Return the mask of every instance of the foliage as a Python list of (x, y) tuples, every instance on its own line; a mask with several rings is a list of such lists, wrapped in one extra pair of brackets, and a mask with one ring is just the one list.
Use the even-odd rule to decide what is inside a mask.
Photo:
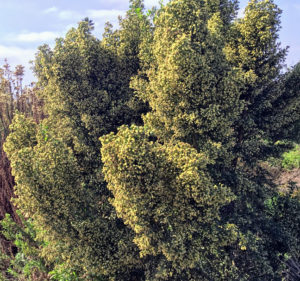
[[(85, 280), (83, 276), (83, 278), (79, 277), (77, 273), (71, 269), (66, 266), (65, 264), (61, 264), (61, 265), (54, 267), (56, 268), (48, 273), (51, 275), (51, 280), (60, 281), (81, 281)], [(101, 279), (95, 279), (98, 280), (103, 280)]]
[(235, 243), (238, 237), (234, 225), (222, 225), (219, 216), (219, 209), (234, 199), (227, 187), (214, 185), (207, 171), (206, 167), (209, 160), (204, 154), (199, 153), (189, 145), (181, 142), (165, 145), (149, 141), (150, 135), (141, 127), (132, 126), (131, 128), (121, 127), (117, 135), (111, 134), (102, 138), (102, 158), (105, 163), (104, 170), (105, 178), (113, 195), (111, 202), (120, 218), (134, 230), (135, 234), (134, 242), (138, 245), (141, 257), (149, 255), (156, 256), (158, 260), (158, 267), (148, 274), (148, 280), (162, 280), (170, 278), (176, 280), (186, 276), (187, 280), (197, 280), (199, 276), (206, 276), (215, 280), (233, 278), (228, 271), (230, 266), (228, 258), (222, 247)]
[[(147, 67), (141, 58), (142, 54), (141, 50), (143, 47), (147, 48), (152, 39), (153, 27), (149, 18), (151, 18), (155, 13), (155, 9), (149, 10), (146, 17), (143, 1), (139, 0), (130, 0), (130, 8), (127, 12), (124, 18), (119, 17), (119, 29), (113, 31), (113, 27), (110, 23), (106, 23), (105, 30), (101, 44), (115, 53), (115, 55), (119, 58), (123, 73), (127, 76), (123, 78), (129, 84), (132, 77), (140, 72), (144, 72), (144, 69)], [(133, 89), (127, 87), (128, 93), (131, 97), (128, 104), (132, 113), (131, 114), (135, 113), (135, 116), (131, 119), (137, 124), (142, 124), (141, 115), (149, 111), (149, 107), (133, 93)]]
[[(253, 165), (257, 164), (257, 160), (262, 160), (274, 153), (274, 142), (284, 137), (284, 133), (291, 127), (291, 121), (289, 117), (291, 107), (294, 103), (299, 104), (296, 96), (284, 99), (283, 86), (285, 78), (280, 74), (285, 57), (286, 49), (281, 49), (280, 45), (277, 40), (280, 27), (280, 15), (281, 11), (272, 0), (261, 1), (255, 0), (250, 0), (245, 10), (245, 16), (241, 19), (235, 21), (230, 32), (231, 34), (226, 45), (225, 51), (227, 58), (233, 67), (240, 69), (243, 79), (240, 98), (243, 102), (245, 106), (240, 117), (235, 123), (236, 143), (234, 149), (234, 153), (236, 156), (235, 165), (239, 159)], [(285, 112), (284, 116), (280, 116), (279, 111)], [(282, 99), (286, 101), (282, 105)]]
[(1, 270), (4, 278), (6, 278), (20, 281), (25, 280), (33, 281), (42, 280), (49, 280), (47, 273), (48, 270), (45, 264), (44, 260), (39, 257), (39, 249), (42, 245), (35, 240), (36, 236), (36, 232), (31, 219), (25, 220), (23, 216), (18, 212), (18, 214), (22, 221), (22, 227), (15, 222), (14, 222), (9, 214), (1, 221), (1, 225), (3, 229), (2, 233), (8, 241), (13, 241), (14, 245), (17, 247), (18, 251), (15, 256), (10, 256), (6, 255), (1, 257), (1, 262), (9, 264), (7, 268), (2, 268)]
[[(299, 234), (300, 218), (299, 194), (295, 193), (294, 187), (290, 185), (290, 190), (287, 192), (278, 195), (274, 197), (266, 202), (267, 207), (267, 211), (270, 215), (280, 219), (281, 228), (275, 228), (274, 231), (284, 231), (287, 235), (286, 239), (279, 241), (282, 243), (281, 247), (287, 247), (288, 249), (287, 253), (281, 257), (282, 261), (287, 267), (284, 272), (284, 280), (289, 281), (293, 281), (299, 279), (299, 263), (300, 265), (299, 252), (300, 252), (298, 238)], [(288, 242), (293, 241), (294, 245), (291, 246)]]
[[(222, 50), (224, 46), (224, 37), (218, 32), (225, 28), (225, 22), (220, 16), (228, 7), (225, 0), (220, 11), (214, 3), (207, 4), (197, 1), (172, 1), (160, 11), (159, 16), (155, 21), (156, 25), (152, 47), (152, 59), (150, 68), (146, 73), (148, 79), (138, 76), (133, 80), (132, 86), (136, 89), (138, 96), (148, 102), (152, 110), (144, 118), (145, 125), (150, 126), (160, 140), (165, 141), (175, 138), (189, 143), (197, 149), (209, 151), (213, 154), (218, 153), (222, 155), (225, 147), (232, 145), (232, 132), (230, 128), (237, 115), (241, 111), (242, 105), (239, 101), (238, 73), (230, 69)], [(220, 151), (216, 153), (216, 147), (220, 147)]]
[(103, 46), (91, 33), (93, 27), (88, 19), (80, 23), (78, 29), (71, 29), (64, 39), (59, 39), (53, 51), (46, 46), (41, 47), (36, 60), (35, 70), (40, 79), (40, 85), (44, 88), (40, 93), (45, 102), (45, 106), (48, 117), (39, 126), (17, 114), (11, 127), (11, 133), (7, 140), (5, 147), (12, 163), (13, 173), (16, 179), (17, 204), (24, 213), (33, 218), (38, 228), (43, 229), (38, 237), (48, 243), (41, 253), (50, 262), (59, 264), (64, 263), (67, 268), (75, 269), (82, 276), (89, 275), (99, 276), (103, 274), (119, 280), (128, 280), (128, 275), (138, 275), (142, 264), (137, 255), (137, 248), (132, 241), (132, 232), (116, 217), (115, 212), (108, 200), (110, 195), (101, 173), (102, 165), (99, 161), (99, 137), (116, 129), (121, 124), (134, 122), (136, 113), (131, 111), (128, 106), (129, 97), (127, 73), (123, 71), (119, 60), (113, 52)]
[[(9, 213), (1, 222), (2, 230), (1, 232), (8, 241), (12, 241), (17, 248), (18, 252), (14, 255), (8, 255), (2, 254), (0, 260), (3, 265), (8, 264), (0, 269), (4, 280), (33, 281), (57, 280), (58, 281), (73, 281), (86, 280), (77, 276), (79, 275), (72, 269), (68, 268), (63, 264), (50, 264), (39, 254), (46, 245), (45, 241), (42, 241), (37, 238), (40, 231), (36, 227), (32, 219), (25, 219), (21, 213), (17, 210), (18, 216), (21, 218), (22, 226), (13, 221)], [(92, 279), (96, 281), (101, 279)]]
[(300, 146), (298, 145), (296, 145), (294, 149), (283, 154), (282, 166), (284, 169), (291, 170), (297, 168), (295, 169), (299, 169), (300, 167)]

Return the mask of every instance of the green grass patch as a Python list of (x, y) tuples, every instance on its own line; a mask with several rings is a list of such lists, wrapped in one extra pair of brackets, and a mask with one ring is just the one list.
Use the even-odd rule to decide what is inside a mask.
[(300, 145), (296, 145), (295, 148), (288, 152), (285, 152), (283, 155), (282, 166), (284, 169), (291, 170), (296, 168), (300, 168)]

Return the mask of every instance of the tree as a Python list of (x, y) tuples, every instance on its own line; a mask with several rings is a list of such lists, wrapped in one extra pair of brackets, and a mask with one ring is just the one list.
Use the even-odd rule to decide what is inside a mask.
[[(9, 126), (11, 123), (14, 115), (18, 110), (29, 116), (34, 116), (36, 122), (43, 118), (42, 111), (42, 102), (37, 99), (36, 93), (37, 89), (34, 87), (23, 87), (22, 83), (24, 72), (24, 67), (20, 65), (16, 66), (15, 71), (13, 71), (7, 61), (5, 59), (5, 64), (0, 70), (0, 204), (0, 220), (4, 219), (6, 213), (10, 214), (14, 221), (20, 224), (20, 220), (16, 212), (16, 207), (12, 204), (11, 199), (14, 195), (13, 194), (14, 179), (11, 174), (11, 170), (10, 163), (3, 149), (3, 145), (9, 133)], [(0, 247), (2, 252), (11, 254), (11, 255), (15, 254), (15, 247), (1, 235), (0, 238)]]
[[(276, 110), (280, 105), (283, 93), (283, 77), (281, 73), (287, 50), (281, 48), (278, 42), (278, 32), (280, 28), (280, 17), (281, 11), (272, 0), (261, 1), (255, 0), (250, 0), (245, 10), (245, 16), (241, 19), (235, 21), (231, 31), (230, 39), (225, 49), (227, 59), (231, 62), (233, 67), (240, 69), (243, 77), (243, 85), (240, 98), (245, 105), (241, 116), (235, 123), (236, 144), (233, 152), (237, 156), (233, 162), (235, 166), (238, 160), (245, 162), (249, 165), (255, 165), (258, 160), (265, 159), (273, 154), (279, 148), (272, 144), (280, 139), (274, 139), (274, 133), (272, 127), (276, 124), (276, 131), (286, 130), (290, 123), (286, 118), (276, 122), (274, 119), (278, 114)], [(289, 112), (287, 103), (284, 107)], [(282, 134), (279, 138), (283, 138)]]
[(69, 272), (75, 271), (84, 279), (159, 281), (166, 280), (182, 281), (187, 280), (281, 280), (285, 266), (284, 261), (298, 251), (299, 227), (299, 199), (291, 197), (293, 193), (282, 194), (263, 169), (261, 161), (283, 149), (282, 145), (273, 146), (282, 137), (280, 130), (285, 128), (283, 137), (287, 138), (297, 121), (299, 104), (298, 67), (285, 74), (280, 73), (285, 52), (277, 43), (280, 11), (271, 0), (250, 0), (244, 19), (234, 20), (237, 13), (237, 1), (223, 0), (174, 0), (145, 16), (143, 1), (130, 1), (131, 6), (124, 19), (120, 19), (120, 29), (115, 31), (108, 24), (102, 42), (92, 35), (93, 23), (87, 18), (57, 41), (53, 51), (46, 45), (40, 47), (35, 64), (35, 71), (39, 79), (40, 95), (45, 101), (47, 118), (39, 124), (16, 113), (5, 148), (11, 161), (17, 184), (16, 189), (18, 197), (15, 201), (25, 215), (33, 218), (34, 225), (39, 230), (37, 239), (47, 242), (41, 254), (59, 271), (61, 267)]
[[(144, 129), (123, 128), (116, 134), (102, 138), (103, 146), (104, 172), (114, 197), (113, 202), (118, 214), (135, 232), (135, 241), (142, 253), (158, 256), (165, 265), (151, 269), (154, 274), (147, 280), (212, 280), (237, 280), (281, 280), (282, 276), (284, 255), (298, 250), (295, 244), (299, 237), (296, 231), (288, 231), (283, 221), (287, 220), (297, 229), (298, 217), (291, 218), (288, 204), (300, 206), (298, 201), (288, 197), (280, 197), (277, 188), (269, 179), (259, 161), (277, 153), (283, 149), (280, 145), (274, 146), (274, 142), (285, 136), (280, 134), (280, 130), (285, 127), (287, 132), (294, 124), (295, 119), (287, 116), (298, 108), (299, 92), (294, 90), (290, 91), (284, 81), (289, 81), (290, 75), (280, 75), (285, 54), (277, 42), (280, 11), (272, 1), (250, 1), (242, 20), (231, 21), (236, 13), (234, 1), (179, 1), (173, 0), (161, 9), (156, 20), (152, 47), (152, 60), (149, 68), (145, 73), (134, 78), (131, 86), (135, 88), (138, 96), (150, 105), (151, 111), (144, 116)], [(159, 234), (163, 226), (159, 225), (154, 232), (149, 225), (154, 225), (159, 208), (163, 209), (168, 219), (180, 208), (174, 208), (172, 195), (182, 189), (187, 190), (176, 181), (189, 163), (184, 153), (179, 156), (188, 162), (175, 164), (167, 161), (171, 150), (176, 156), (179, 142), (188, 145), (209, 160), (189, 177), (193, 183), (200, 174), (202, 179), (209, 177), (213, 186), (225, 185), (235, 196), (220, 206), (220, 221), (214, 220), (223, 227), (222, 237), (226, 237), (225, 226), (230, 224), (235, 230), (235, 239), (226, 241), (222, 246), (218, 244), (219, 236), (210, 230), (211, 238), (200, 234), (197, 246), (193, 245), (200, 252), (207, 238), (214, 240), (208, 245), (217, 247), (221, 256), (207, 255), (207, 262), (202, 260), (200, 265), (194, 260), (188, 269), (171, 257), (164, 247), (158, 247), (166, 241), (166, 236)], [(169, 244), (176, 246), (179, 237), (186, 243), (176, 251), (178, 257), (190, 252), (191, 243), (185, 240), (184, 231), (180, 231), (171, 225), (172, 237)], [(286, 202), (286, 213), (278, 210), (283, 206), (271, 203), (274, 198)], [(178, 204), (183, 207), (199, 208), (193, 200)], [(195, 221), (180, 222), (188, 230)], [(231, 266), (221, 268), (222, 261), (231, 261)], [(271, 121), (277, 120), (278, 124), (272, 128)], [(195, 189), (201, 190), (201, 184), (197, 183)], [(208, 189), (212, 192), (213, 188), (206, 182)], [(281, 103), (287, 96), (286, 105)], [(148, 198), (153, 191), (153, 200)], [(201, 232), (202, 227), (198, 226), (197, 231)], [(168, 194), (172, 199), (167, 202)], [(180, 214), (175, 218), (180, 220)], [(203, 210), (210, 209), (202, 206)], [(212, 270), (209, 263), (214, 265)]]
[(13, 171), (17, 181), (16, 191), (18, 195), (16, 202), (23, 212), (34, 219), (34, 224), (40, 229), (45, 229), (41, 238), (49, 243), (44, 252), (50, 262), (64, 263), (80, 273), (90, 277), (104, 275), (121, 280), (139, 278), (143, 277), (142, 262), (138, 257), (137, 248), (132, 241), (133, 234), (116, 215), (109, 201), (110, 193), (107, 189), (101, 172), (102, 164), (99, 160), (99, 137), (112, 131), (122, 124), (129, 124), (134, 121), (135, 113), (129, 110), (127, 103), (130, 98), (128, 88), (128, 79), (121, 66), (121, 62), (118, 57), (91, 34), (93, 27), (90, 21), (86, 19), (80, 23), (78, 29), (70, 29), (65, 38), (58, 39), (54, 51), (45, 45), (41, 47), (36, 59), (35, 70), (42, 88), (40, 94), (45, 102), (45, 107), (48, 117), (38, 126), (20, 115), (16, 116), (6, 143), (6, 150), (13, 164)]
[[(209, 167), (224, 157), (231, 157), (226, 151), (232, 146), (232, 136), (231, 127), (241, 110), (238, 91), (239, 73), (231, 69), (222, 50), (226, 42), (219, 30), (228, 30), (230, 21), (226, 21), (220, 17), (222, 9), (231, 10), (230, 17), (235, 13), (231, 2), (226, 2), (227, 6), (211, 2), (205, 3), (194, 1), (172, 1), (160, 11), (157, 19), (152, 48), (152, 60), (145, 80), (143, 74), (135, 78), (132, 85), (143, 100), (149, 103), (152, 110), (144, 117), (145, 129), (133, 127), (129, 129), (121, 128), (116, 136), (110, 135), (102, 139), (102, 154), (105, 165), (104, 172), (114, 197), (113, 203), (119, 215), (135, 232), (135, 242), (139, 247), (141, 254), (157, 260), (147, 274), (147, 280), (211, 280), (234, 280), (237, 276), (236, 267), (232, 266), (231, 259), (224, 248), (230, 245), (244, 249), (243, 237), (234, 224), (218, 221), (218, 210), (233, 200), (232, 194), (218, 182), (211, 178)], [(213, 201), (215, 205), (215, 213), (209, 206)], [(151, 134), (155, 142), (151, 142)]]

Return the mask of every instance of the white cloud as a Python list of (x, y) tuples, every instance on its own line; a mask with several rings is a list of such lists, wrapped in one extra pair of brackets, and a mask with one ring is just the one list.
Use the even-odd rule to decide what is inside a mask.
[(10, 41), (23, 42), (47, 42), (51, 41), (60, 36), (60, 34), (56, 32), (46, 31), (42, 32), (36, 32), (22, 33), (15, 36), (11, 35), (6, 38)]
[(42, 12), (45, 14), (54, 13), (54, 12), (58, 11), (58, 8), (54, 6), (52, 7), (47, 9)]
[[(159, 2), (161, 1), (157, 0), (145, 0), (144, 3), (146, 7), (150, 8), (154, 6), (159, 7)], [(165, 0), (163, 2), (163, 4), (165, 4), (169, 1)]]
[(87, 10), (87, 16), (91, 18), (92, 20), (95, 19), (104, 19), (107, 21), (113, 19), (117, 19), (120, 14), (121, 16), (125, 14), (125, 11), (121, 10), (111, 9), (113, 10)]
[(33, 59), (36, 52), (36, 49), (30, 48), (27, 49), (14, 46), (10, 46), (0, 45), (0, 58), (2, 59), (7, 58), (10, 62), (12, 58), (15, 61), (20, 61), (20, 63), (28, 63), (28, 61)]
[(63, 10), (58, 13), (58, 17), (63, 20), (80, 20), (82, 16), (78, 12), (70, 10)]

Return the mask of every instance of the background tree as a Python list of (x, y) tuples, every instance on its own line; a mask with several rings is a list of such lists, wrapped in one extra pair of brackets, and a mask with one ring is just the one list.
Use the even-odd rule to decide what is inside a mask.
[[(16, 66), (15, 71), (11, 70), (10, 66), (6, 60), (5, 63), (0, 69), (0, 221), (4, 218), (6, 213), (10, 214), (12, 218), (15, 222), (20, 223), (15, 207), (11, 201), (13, 194), (14, 179), (11, 174), (11, 170), (10, 163), (3, 149), (3, 145), (9, 133), (9, 126), (11, 123), (16, 110), (22, 112), (28, 116), (34, 116), (37, 123), (42, 117), (42, 102), (36, 98), (36, 88), (23, 87), (22, 83), (24, 72), (24, 67), (20, 65)], [(1, 234), (0, 241), (1, 251), (13, 255), (15, 252), (15, 248)]]
[(291, 105), (295, 105), (299, 103), (296, 99), (289, 97), (282, 105), (284, 88), (284, 75), (281, 75), (282, 69), (286, 54), (287, 48), (282, 49), (278, 40), (278, 32), (280, 28), (280, 17), (281, 11), (272, 0), (262, 1), (250, 0), (246, 8), (244, 17), (234, 22), (225, 51), (227, 58), (233, 67), (240, 69), (243, 79), (243, 85), (240, 98), (245, 105), (241, 116), (235, 123), (236, 144), (234, 150), (236, 157), (233, 164), (237, 164), (238, 159), (251, 165), (255, 165), (257, 160), (265, 159), (277, 151), (279, 147), (274, 146), (274, 143), (285, 136), (284, 132), (289, 130), (291, 122), (287, 116), (279, 119), (279, 115), (278, 108), (280, 107), (288, 114), (291, 110)]
[[(281, 264), (280, 257), (286, 252), (291, 251), (291, 246), (298, 238), (297, 233), (291, 236), (288, 230), (281, 225), (285, 217), (289, 217), (288, 206), (294, 199), (287, 203), (287, 211), (273, 216), (266, 210), (270, 198), (277, 198), (277, 187), (266, 180), (267, 170), (261, 169), (260, 161), (272, 156), (277, 156), (288, 147), (281, 140), (292, 137), (291, 132), (299, 115), (299, 92), (295, 86), (297, 71), (284, 74), (282, 72), (286, 49), (281, 49), (278, 39), (278, 31), (280, 27), (280, 9), (271, 1), (253, 1), (247, 5), (244, 18), (235, 21), (233, 25), (225, 51), (227, 58), (233, 67), (240, 69), (243, 79), (240, 98), (245, 105), (241, 115), (234, 125), (235, 136), (236, 140), (233, 151), (235, 157), (232, 163), (234, 168), (243, 172), (239, 174), (230, 172), (226, 177), (235, 194), (239, 194), (236, 201), (229, 206), (234, 209), (235, 216), (229, 211), (230, 220), (235, 221), (241, 228), (252, 232), (255, 237), (260, 237), (261, 241), (255, 242), (252, 247), (261, 250), (248, 251), (249, 255), (240, 260), (242, 267), (250, 271), (251, 260), (255, 261), (261, 260), (265, 265), (261, 272), (265, 272), (266, 276), (272, 272), (280, 272)], [(259, 264), (253, 262), (253, 271), (259, 269)], [(268, 278), (281, 280), (276, 273)], [(297, 215), (292, 225), (297, 226)], [(249, 170), (246, 166), (252, 166)]]
[(300, 86), (300, 62), (293, 67), (286, 72), (283, 76), (283, 94), (275, 100), (272, 104), (272, 114), (270, 109), (266, 118), (266, 120), (268, 131), (274, 141), (282, 139), (292, 140), (300, 144), (300, 132), (299, 127), (300, 121), (300, 102), (299, 98)]

